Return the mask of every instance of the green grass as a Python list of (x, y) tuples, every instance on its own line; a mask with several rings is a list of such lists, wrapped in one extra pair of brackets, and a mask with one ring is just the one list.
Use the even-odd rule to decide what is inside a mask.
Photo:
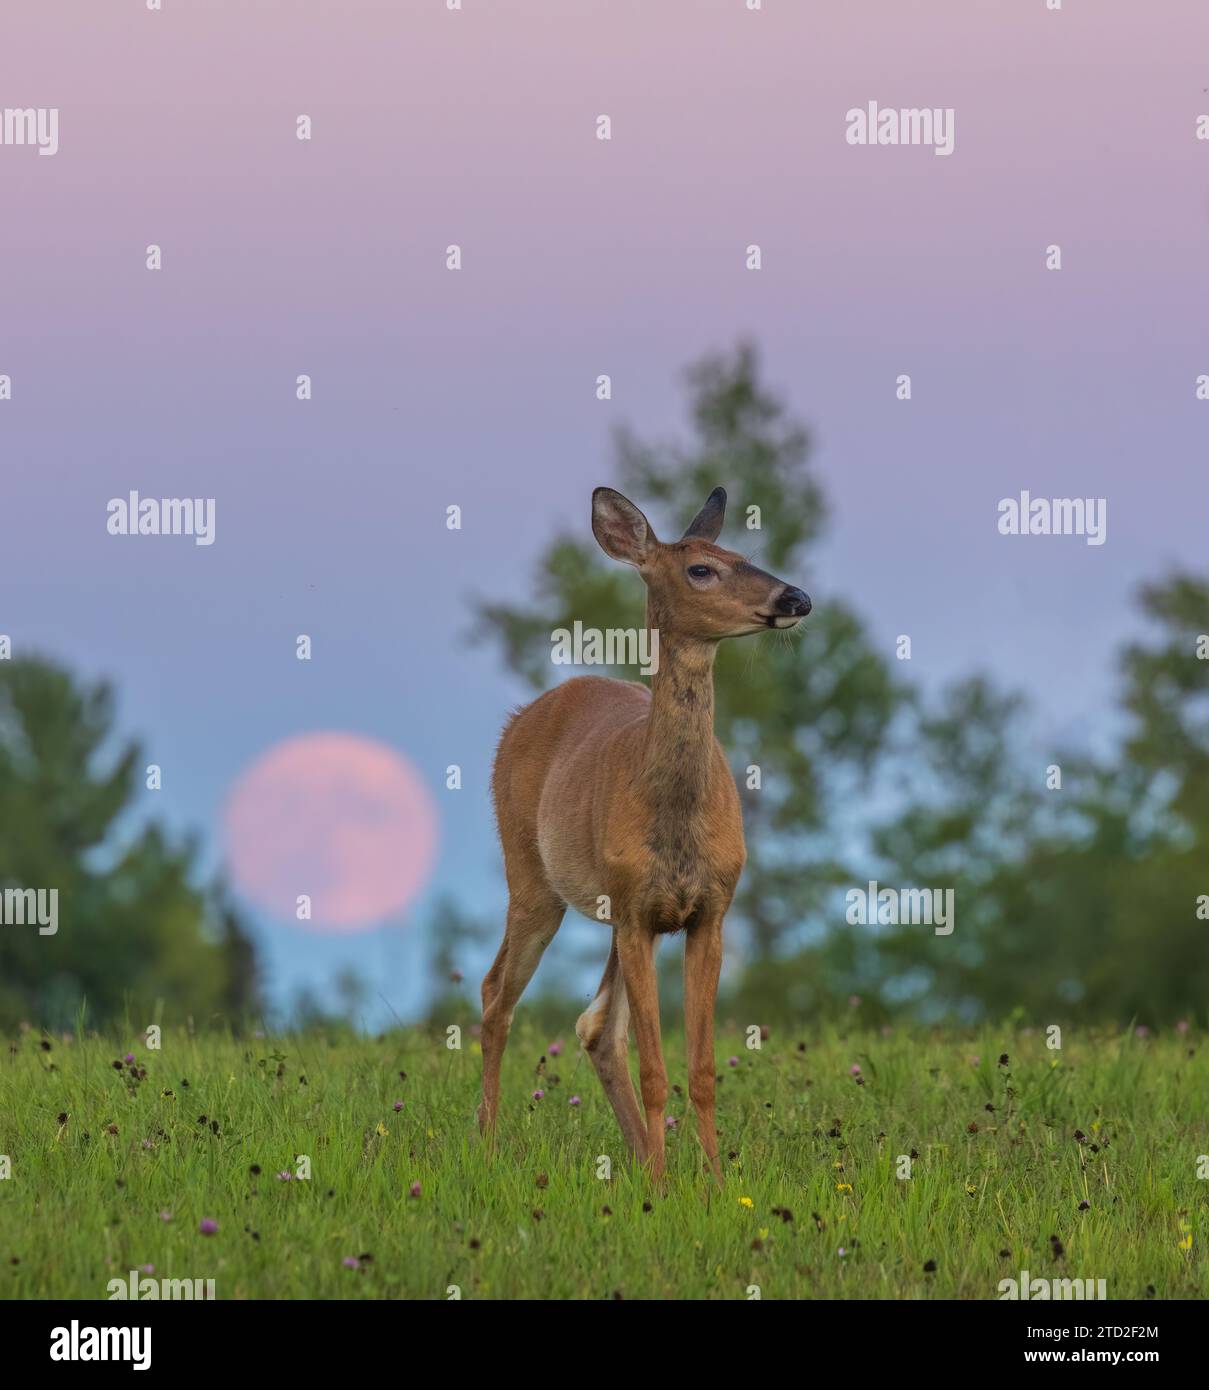
[[(107, 1298), (107, 1282), (149, 1263), (162, 1278), (214, 1278), (217, 1298), (446, 1298), (452, 1284), (467, 1298), (747, 1298), (755, 1285), (763, 1298), (998, 1298), (998, 1281), (1027, 1268), (1036, 1276), (1106, 1278), (1108, 1297), (1205, 1298), (1209, 1293), (1205, 1254), (1209, 1180), (1197, 1179), (1197, 1156), (1209, 1152), (1209, 1051), (1197, 1033), (1150, 1038), (1066, 1033), (1062, 1051), (1048, 1052), (1042, 1032), (852, 1034), (774, 1030), (760, 1051), (747, 1051), (735, 1026), (718, 1037), (724, 1192), (702, 1175), (686, 1096), (681, 1038), (667, 1037), (671, 1094), (668, 1177), (661, 1191), (629, 1166), (598, 1082), (568, 1029), (562, 1054), (539, 1063), (551, 1040), (525, 1027), (521, 1011), (508, 1050), (496, 1154), (484, 1152), (473, 1126), (480, 1057), (467, 1027), (464, 1051), (446, 1050), (443, 1033), (403, 1030), (378, 1039), (312, 1036), (247, 1040), (166, 1032), (159, 1052), (134, 1039), (54, 1039), (48, 1052), (32, 1032), (0, 1046), (0, 1153), (11, 1157), (12, 1176), (0, 1182), (0, 1295), (15, 1298)], [(300, 1154), (310, 1155), (311, 1180), (279, 1181)], [(898, 1155), (918, 1152), (910, 1179), (898, 1176)], [(112, 1064), (131, 1050), (146, 1079)], [(612, 1180), (597, 1177), (598, 1155), (612, 1157)], [(199, 1233), (203, 1218), (219, 1222), (214, 1236)]]

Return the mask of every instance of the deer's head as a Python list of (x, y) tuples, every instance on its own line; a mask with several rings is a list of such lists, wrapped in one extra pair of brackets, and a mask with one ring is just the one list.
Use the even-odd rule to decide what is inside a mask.
[(705, 641), (742, 636), (764, 630), (794, 628), (811, 610), (811, 601), (803, 591), (750, 564), (743, 556), (714, 544), (722, 529), (727, 493), (718, 486), (678, 542), (660, 543), (643, 513), (625, 497), (611, 488), (597, 487), (593, 494), (592, 526), (595, 537), (608, 556), (636, 567), (647, 585), (652, 622), (663, 632)]

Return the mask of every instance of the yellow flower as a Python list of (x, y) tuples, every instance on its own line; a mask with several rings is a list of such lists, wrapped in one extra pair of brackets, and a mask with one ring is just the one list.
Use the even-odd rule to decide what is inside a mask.
[(388, 1132), (384, 1123), (380, 1121), (375, 1129), (378, 1136), (386, 1136)]
[(738, 1199), (741, 1206), (743, 1206), (750, 1209), (753, 1208), (753, 1200), (749, 1197), (743, 1196)]
[(1185, 1250), (1190, 1251), (1192, 1247), (1192, 1235), (1190, 1232), (1188, 1235), (1179, 1241), (1178, 1246), (1181, 1250)]
[(836, 1184), (837, 1191), (850, 1193), (854, 1190), (850, 1183), (840, 1182)]
[(966, 1187), (967, 1194), (971, 1195), (975, 1195), (977, 1191), (976, 1185), (967, 1182)]
[(759, 1239), (764, 1240), (768, 1238), (769, 1234), (769, 1228), (758, 1228), (758, 1235)]

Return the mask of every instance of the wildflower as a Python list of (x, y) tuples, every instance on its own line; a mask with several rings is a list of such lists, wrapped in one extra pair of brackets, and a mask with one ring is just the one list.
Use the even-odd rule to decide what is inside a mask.
[(731, 1067), (737, 1067), (739, 1064), (739, 1057), (731, 1055), (728, 1059), (728, 1065)]
[(849, 1074), (853, 1076), (858, 1076), (862, 1074), (862, 1070), (859, 1064), (854, 1063), (849, 1070)]
[(555, 1041), (549, 1045), (547, 1051), (550, 1056), (557, 1057), (563, 1052), (563, 1046), (561, 1041)]
[(677, 1123), (675, 1116), (667, 1116), (665, 1122), (667, 1130), (672, 1130), (676, 1129)]
[(393, 1101), (393, 1110), (397, 1113), (402, 1110), (404, 1103), (400, 1100)]
[(539, 1101), (543, 1099), (545, 1095), (545, 1091), (540, 1088), (532, 1092), (532, 1099)]
[(132, 1053), (127, 1053), (124, 1058), (125, 1063), (130, 1064), (136, 1061), (135, 1055)]
[(154, 1273), (155, 1265), (148, 1263), (140, 1266), (141, 1271), (149, 1275)]
[(836, 1187), (837, 1191), (842, 1192), (852, 1193), (853, 1189), (852, 1184), (844, 1182), (837, 1182)]
[(163, 1209), (159, 1214), (159, 1219), (163, 1222), (170, 1222), (172, 1219), (172, 1212)]
[(210, 1236), (216, 1234), (218, 1230), (218, 1224), (214, 1219), (206, 1218), (199, 1223), (199, 1232), (203, 1235)]
[(376, 1134), (380, 1137), (386, 1136), (388, 1132), (383, 1122), (379, 1121), (376, 1127)]
[(750, 1197), (742, 1196), (738, 1199), (740, 1205), (750, 1209), (754, 1207), (753, 1201)]
[(582, 1104), (581, 1099), (578, 1095), (573, 1095), (568, 1099), (568, 1104), (573, 1107), (577, 1107)]
[(343, 1259), (342, 1264), (345, 1268), (355, 1269), (359, 1267), (359, 1263), (356, 1257), (352, 1256), (348, 1256)]
[(279, 1181), (288, 1182), (292, 1180), (294, 1175), (288, 1170), (281, 1170), (276, 1176)]
[(419, 1198), (422, 1190), (420, 1180), (414, 1180), (409, 1189), (409, 1194), (411, 1198)]

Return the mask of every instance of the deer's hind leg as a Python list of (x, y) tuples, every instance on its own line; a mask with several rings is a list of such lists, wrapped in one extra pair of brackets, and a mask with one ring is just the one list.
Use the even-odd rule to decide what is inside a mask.
[(479, 1127), (484, 1136), (489, 1136), (494, 1128), (498, 1109), (501, 1064), (515, 1007), (534, 972), (547, 946), (558, 931), (566, 906), (544, 886), (530, 895), (511, 892), (504, 939), (496, 958), (482, 985), (483, 1015), (481, 1033), (483, 1068), (482, 1098), (478, 1110)]
[(576, 1032), (597, 1073), (629, 1147), (643, 1161), (647, 1155), (647, 1133), (638, 1105), (628, 1064), (629, 1005), (621, 973), (615, 933), (608, 961), (595, 998), (576, 1023)]

